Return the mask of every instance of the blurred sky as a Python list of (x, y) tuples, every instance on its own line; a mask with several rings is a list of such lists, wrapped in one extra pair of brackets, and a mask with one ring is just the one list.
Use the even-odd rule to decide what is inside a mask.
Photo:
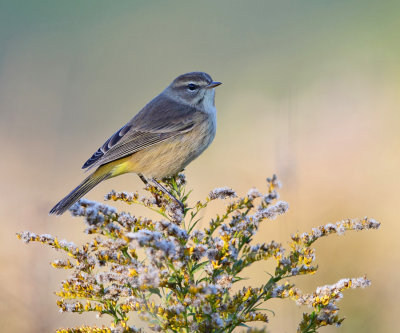
[[(309, 292), (320, 284), (335, 283), (339, 278), (367, 275), (374, 283), (366, 290), (350, 290), (339, 304), (343, 315), (347, 317), (342, 328), (321, 330), (327, 332), (394, 332), (399, 311), (400, 251), (398, 218), (400, 149), (400, 86), (399, 1), (310, 1), (132, 1), (42, 1), (0, 0), (0, 133), (2, 157), (0, 164), (1, 216), (0, 326), (8, 332), (49, 332), (61, 327), (98, 322), (93, 316), (84, 317), (58, 313), (53, 293), (67, 273), (53, 270), (47, 263), (57, 255), (49, 248), (37, 245), (26, 246), (15, 238), (15, 233), (24, 230), (52, 234), (78, 242), (82, 236), (83, 225), (66, 214), (59, 218), (47, 215), (49, 209), (84, 178), (80, 166), (109, 137), (179, 74), (196, 70), (205, 71), (224, 84), (217, 89), (218, 129), (216, 139), (207, 151), (187, 168), (189, 186), (194, 189), (192, 201), (201, 199), (214, 187), (229, 186), (244, 194), (252, 185), (264, 190), (266, 177), (276, 173), (282, 182), (281, 198), (290, 202), (288, 215), (262, 226), (258, 240), (286, 241), (291, 233), (348, 217), (372, 216), (383, 223), (381, 230), (329, 237), (316, 243), (319, 271), (315, 276), (299, 278), (299, 286)], [(289, 300), (269, 304), (277, 316), (270, 316), (270, 332), (294, 332), (304, 309), (298, 308)], [(98, 185), (87, 197), (100, 200), (109, 189), (134, 191), (143, 187), (136, 175), (125, 175)], [(264, 267), (249, 271), (254, 285), (262, 283)], [(206, 219), (221, 207), (216, 205), (206, 212)]]

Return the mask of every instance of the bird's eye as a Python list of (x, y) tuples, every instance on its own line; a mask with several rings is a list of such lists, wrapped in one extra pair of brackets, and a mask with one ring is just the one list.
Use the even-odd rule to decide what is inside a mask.
[(192, 83), (191, 83), (187, 85), (188, 90), (193, 91), (197, 89), (198, 88), (197, 85), (196, 85)]

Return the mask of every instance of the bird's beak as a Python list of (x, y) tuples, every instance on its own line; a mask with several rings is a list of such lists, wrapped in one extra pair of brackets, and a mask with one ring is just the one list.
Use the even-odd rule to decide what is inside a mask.
[(205, 87), (207, 89), (211, 89), (216, 87), (222, 84), (222, 82), (212, 82)]

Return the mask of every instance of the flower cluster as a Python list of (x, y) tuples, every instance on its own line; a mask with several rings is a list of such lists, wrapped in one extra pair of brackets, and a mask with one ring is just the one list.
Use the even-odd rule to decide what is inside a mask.
[[(312, 307), (312, 313), (305, 313), (298, 332), (315, 332), (319, 327), (341, 323), (336, 302), (342, 298), (342, 291), (349, 288), (364, 287), (370, 283), (366, 278), (344, 279), (333, 285), (320, 287), (312, 294), (304, 294), (287, 279), (302, 274), (313, 274), (316, 270), (314, 250), (311, 246), (317, 239), (332, 233), (342, 234), (348, 230), (378, 229), (379, 223), (371, 219), (347, 220), (315, 228), (309, 233), (292, 235), (287, 249), (275, 241), (254, 244), (253, 239), (258, 230), (260, 224), (273, 220), (288, 210), (288, 203), (279, 200), (277, 190), (280, 184), (275, 176), (267, 179), (267, 192), (263, 193), (253, 187), (245, 196), (239, 197), (231, 188), (220, 188), (213, 190), (205, 200), (189, 206), (184, 174), (179, 175), (164, 180), (163, 184), (170, 194), (183, 203), (183, 208), (168, 196), (153, 186), (146, 185), (147, 196), (142, 196), (138, 193), (110, 192), (104, 197), (109, 201), (121, 201), (129, 205), (142, 205), (158, 213), (159, 218), (153, 219), (136, 216), (129, 212), (121, 212), (108, 205), (82, 199), (69, 209), (73, 216), (83, 217), (86, 224), (85, 232), (93, 236), (90, 241), (80, 246), (49, 235), (40, 235), (30, 232), (21, 232), (17, 236), (25, 242), (41, 242), (66, 253), (68, 257), (51, 262), (53, 267), (72, 271), (71, 275), (62, 282), (57, 304), (61, 312), (94, 312), (101, 316), (108, 315), (114, 320), (109, 327), (81, 327), (58, 330), (61, 332), (141, 332), (148, 329), (165, 332), (231, 332), (237, 327), (258, 321), (268, 324), (268, 318), (261, 305), (273, 298), (292, 299), (299, 305)], [(254, 263), (273, 259), (277, 265), (261, 286), (255, 287), (235, 288), (235, 284), (245, 278), (243, 270)], [(224, 211), (211, 220), (204, 228), (197, 228), (200, 212), (215, 200), (227, 200)], [(146, 324), (145, 328), (139, 329), (132, 325), (130, 318), (134, 314)]]

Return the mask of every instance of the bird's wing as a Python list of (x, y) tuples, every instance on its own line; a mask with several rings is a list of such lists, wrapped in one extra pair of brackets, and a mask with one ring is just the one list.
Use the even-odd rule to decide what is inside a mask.
[(121, 158), (127, 156), (177, 135), (190, 131), (195, 125), (200, 123), (206, 119), (207, 115), (204, 113), (188, 106), (185, 106), (172, 100), (158, 96), (146, 106), (133, 118), (129, 122), (110, 137), (85, 163), (82, 168), (89, 168), (90, 169)]

